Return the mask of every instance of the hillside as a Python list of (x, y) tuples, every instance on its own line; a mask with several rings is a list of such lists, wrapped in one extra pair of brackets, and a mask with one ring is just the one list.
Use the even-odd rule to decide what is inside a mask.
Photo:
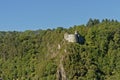
[[(0, 77), (4, 80), (120, 80), (120, 22), (114, 20), (110, 20), (106, 19), (100, 22), (99, 20), (95, 19), (94, 20), (90, 19), (86, 25), (76, 25), (67, 29), (60, 27), (59, 27), (55, 29), (39, 30), (33, 31), (28, 30), (23, 32), (14, 31), (10, 31), (6, 32), (2, 31), (0, 33)], [(80, 34), (84, 41), (85, 42), (79, 43), (69, 42), (65, 40), (64, 39), (64, 34), (67, 33), (74, 34), (75, 30), (76, 31)]]

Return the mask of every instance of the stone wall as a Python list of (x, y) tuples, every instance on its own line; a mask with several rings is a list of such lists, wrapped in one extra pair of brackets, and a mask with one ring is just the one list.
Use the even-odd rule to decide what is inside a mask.
[(67, 34), (67, 32), (64, 36), (64, 39), (68, 41), (69, 42), (77, 42), (78, 40), (76, 35), (74, 34)]
[(75, 31), (75, 34), (71, 34), (65, 33), (64, 35), (64, 39), (69, 42), (75, 42), (80, 43), (84, 43), (84, 38), (81, 36)]

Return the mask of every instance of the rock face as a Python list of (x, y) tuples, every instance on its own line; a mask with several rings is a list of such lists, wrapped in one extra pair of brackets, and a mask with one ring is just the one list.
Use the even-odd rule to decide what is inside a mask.
[(65, 33), (64, 35), (64, 39), (69, 42), (71, 42), (82, 43), (84, 41), (82, 37), (76, 32), (78, 31), (75, 31), (75, 34), (71, 34)]
[(63, 59), (63, 57), (62, 55), (60, 62), (57, 72), (57, 80), (67, 80), (66, 74), (62, 63)]

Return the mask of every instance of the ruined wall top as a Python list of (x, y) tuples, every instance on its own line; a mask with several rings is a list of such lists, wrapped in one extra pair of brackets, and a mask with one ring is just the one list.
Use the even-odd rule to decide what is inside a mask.
[(75, 34), (71, 34), (65, 33), (64, 35), (64, 39), (68, 41), (69, 42), (78, 42), (78, 38), (77, 33), (75, 30)]

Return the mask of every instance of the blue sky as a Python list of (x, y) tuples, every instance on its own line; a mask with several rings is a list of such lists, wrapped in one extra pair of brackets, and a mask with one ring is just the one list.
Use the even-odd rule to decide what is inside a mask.
[(18, 30), (16, 31), (32, 30), (43, 29), (61, 27), (70, 27), (76, 25), (86, 24), (89, 18), (96, 18), (101, 20), (106, 18), (111, 19), (118, 19), (116, 20), (120, 21), (120, 0), (0, 0), (0, 31), (11, 31)]

